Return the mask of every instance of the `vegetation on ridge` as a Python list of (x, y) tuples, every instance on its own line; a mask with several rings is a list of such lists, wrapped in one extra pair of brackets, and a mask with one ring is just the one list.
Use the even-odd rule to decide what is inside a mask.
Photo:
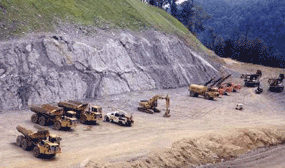
[(143, 3), (139, 0), (61, 0), (57, 1), (51, 0), (44, 0), (40, 1), (36, 0), (0, 0), (0, 40), (6, 40), (16, 36), (17, 37), (27, 33), (44, 32), (51, 32), (57, 28), (60, 23), (69, 23), (77, 25), (101, 27), (108, 29), (111, 28), (118, 28), (134, 30), (136, 31), (151, 28), (169, 33), (178, 35), (200, 51), (205, 51), (206, 49), (188, 30), (185, 26), (176, 19), (162, 9), (156, 8), (147, 4)]

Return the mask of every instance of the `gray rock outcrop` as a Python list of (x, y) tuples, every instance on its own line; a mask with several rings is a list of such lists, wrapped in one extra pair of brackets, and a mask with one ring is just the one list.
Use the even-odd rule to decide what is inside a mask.
[(109, 36), (99, 35), (95, 38), (89, 37), (84, 39), (72, 39), (66, 35), (52, 35), (34, 36), (25, 40), (2, 42), (0, 44), (0, 108), (4, 109), (23, 108), (30, 104), (38, 104), (70, 99), (74, 99), (95, 98), (101, 96), (126, 92), (142, 90), (183, 87), (191, 83), (200, 83), (205, 81), (214, 76), (219, 76), (218, 70), (208, 62), (200, 55), (187, 46), (178, 38), (153, 31), (148, 33), (136, 34), (128, 32), (121, 32)]

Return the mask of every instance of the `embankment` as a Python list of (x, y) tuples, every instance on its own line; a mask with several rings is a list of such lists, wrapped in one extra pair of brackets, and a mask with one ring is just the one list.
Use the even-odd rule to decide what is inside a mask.
[(182, 41), (175, 36), (168, 35), (155, 31), (149, 31), (142, 33), (135, 33), (124, 31), (105, 31), (98, 29), (97, 33), (92, 37), (85, 37), (73, 39), (69, 36), (65, 34), (49, 34), (25, 37), (19, 40), (9, 41), (0, 43), (0, 109), (6, 109), (21, 108), (26, 107), (30, 104), (39, 104), (69, 99), (76, 99), (95, 98), (99, 96), (122, 93), (131, 91), (155, 89), (173, 88), (185, 86), (191, 83), (202, 83), (211, 78), (219, 75), (219, 64), (212, 64), (205, 59), (206, 53), (196, 53)]
[(90, 162), (85, 167), (97, 167), (95, 166), (112, 168), (115, 167), (140, 167), (144, 168), (149, 167), (185, 167), (196, 166), (210, 163), (214, 164), (222, 161), (227, 160), (238, 157), (238, 156), (256, 148), (267, 146), (272, 146), (284, 143), (285, 139), (285, 133), (283, 129), (271, 128), (254, 128), (252, 129), (246, 128), (242, 129), (222, 131), (216, 131), (211, 133), (207, 133), (202, 136), (194, 138), (187, 138), (173, 143), (171, 148), (160, 151), (155, 151), (144, 158), (140, 158), (131, 160), (125, 162), (117, 163), (108, 163), (104, 165), (99, 165), (94, 162)]

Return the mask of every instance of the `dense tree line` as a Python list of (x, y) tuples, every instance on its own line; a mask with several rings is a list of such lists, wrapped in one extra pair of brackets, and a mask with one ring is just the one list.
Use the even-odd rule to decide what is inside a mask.
[(169, 12), (180, 21), (207, 47), (212, 50), (221, 57), (230, 57), (241, 61), (248, 62), (270, 66), (281, 67), (285, 67), (284, 45), (285, 41), (285, 1), (279, 0), (253, 0), (249, 1), (245, 0), (236, 1), (220, 0), (188, 0), (179, 5), (175, 5), (175, 0), (151, 0), (153, 1), (152, 5), (157, 6), (161, 8), (165, 5), (169, 4)]
[(203, 5), (212, 16), (212, 19), (207, 22), (205, 26), (207, 30), (203, 32), (199, 33), (198, 37), (204, 45), (213, 50), (219, 55), (223, 57), (230, 57), (241, 61), (277, 67), (285, 67), (284, 45), (285, 31), (285, 2), (280, 0), (264, 0), (240, 1), (236, 4), (230, 4), (235, 1), (229, 1), (219, 0), (214, 2), (206, 0), (200, 0)]

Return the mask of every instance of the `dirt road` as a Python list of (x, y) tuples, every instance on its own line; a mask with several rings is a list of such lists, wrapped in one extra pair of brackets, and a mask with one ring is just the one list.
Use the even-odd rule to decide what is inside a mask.
[[(74, 130), (68, 131), (56, 131), (48, 127), (52, 132), (58, 134), (63, 138), (62, 143), (62, 153), (53, 159), (49, 160), (38, 159), (34, 157), (30, 151), (24, 151), (14, 144), (17, 135), (16, 126), (19, 124), (31, 129), (33, 129), (33, 125), (30, 120), (32, 114), (29, 110), (19, 111), (5, 111), (0, 114), (0, 167), (82, 167), (91, 160), (96, 163), (110, 162), (111, 163), (136, 159), (144, 156), (150, 152), (170, 147), (172, 143), (181, 139), (191, 137), (197, 137), (212, 131), (243, 127), (284, 125), (285, 110), (283, 105), (272, 101), (270, 97), (271, 93), (267, 93), (259, 95), (254, 94), (254, 88), (244, 88), (238, 93), (233, 93), (229, 96), (224, 96), (213, 101), (206, 100), (202, 97), (196, 98), (190, 97), (186, 87), (185, 88), (126, 93), (120, 95), (106, 96), (97, 100), (86, 100), (95, 104), (103, 106), (103, 114), (117, 109), (121, 109), (133, 114), (135, 122), (132, 127), (122, 127), (115, 124), (102, 122), (98, 125), (93, 125), (91, 131), (87, 131), (87, 126), (80, 124)], [(163, 109), (161, 113), (149, 114), (137, 111), (137, 105), (139, 100), (148, 99), (157, 94), (165, 95), (169, 93), (171, 100), (171, 118), (166, 118), (162, 117), (165, 110), (165, 101), (159, 100), (159, 109)], [(243, 102), (245, 109), (241, 112), (234, 109), (238, 102)]]

